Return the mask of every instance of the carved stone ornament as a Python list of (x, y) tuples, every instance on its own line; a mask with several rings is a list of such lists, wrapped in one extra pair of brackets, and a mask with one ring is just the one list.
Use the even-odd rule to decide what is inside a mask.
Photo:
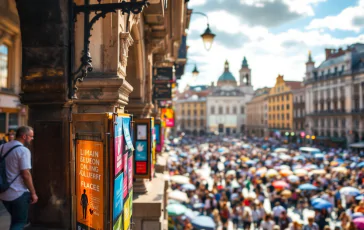
[(121, 76), (125, 77), (126, 75), (126, 70), (128, 55), (129, 47), (133, 44), (133, 40), (129, 32), (123, 32), (121, 33), (120, 34), (120, 52), (118, 69), (117, 71), (119, 76)]

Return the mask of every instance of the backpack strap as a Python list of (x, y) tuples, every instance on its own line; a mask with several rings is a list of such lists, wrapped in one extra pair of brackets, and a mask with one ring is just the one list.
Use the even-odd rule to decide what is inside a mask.
[[(5, 153), (3, 157), (2, 154), (4, 145), (3, 144), (1, 149), (0, 156), (0, 162), (4, 160), (5, 160), (6, 156), (8, 156), (11, 151), (19, 147), (24, 146), (22, 145), (18, 145), (14, 146)], [(20, 176), (20, 172), (9, 184), (9, 186)]]
[[(4, 157), (3, 155), (0, 159), (0, 161), (4, 160), (9, 153), (16, 148), (20, 147), (21, 146), (23, 145), (17, 145), (15, 146), (14, 146), (7, 151), (4, 155)], [(3, 147), (2, 145), (1, 154), (2, 156)]]

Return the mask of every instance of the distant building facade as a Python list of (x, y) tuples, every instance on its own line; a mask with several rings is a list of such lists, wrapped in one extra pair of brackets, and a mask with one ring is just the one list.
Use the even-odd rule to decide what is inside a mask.
[(315, 143), (327, 146), (338, 147), (346, 147), (349, 143), (357, 142), (364, 139), (364, 106), (363, 102), (364, 68), (364, 44), (357, 43), (349, 46), (345, 49), (325, 49), (326, 58), (317, 68), (310, 54), (306, 66), (306, 74), (304, 82), (306, 89), (306, 110), (307, 118), (306, 132), (310, 135), (316, 135)]
[(293, 91), (302, 87), (302, 82), (294, 81), (285, 81), (282, 74), (277, 76), (275, 86), (270, 90), (268, 98), (268, 124), (270, 132), (270, 136), (274, 136), (278, 137), (283, 136), (288, 132), (290, 136), (290, 133), (294, 130), (293, 123)]
[(229, 135), (245, 133), (246, 117), (246, 103), (252, 99), (254, 92), (251, 83), (251, 70), (245, 57), (244, 58), (240, 71), (240, 84), (229, 70), (229, 65), (228, 61), (225, 62), (223, 74), (218, 78), (217, 85), (207, 97), (206, 106), (207, 104), (207, 128), (209, 132), (224, 134)]
[(210, 91), (210, 87), (205, 85), (200, 85), (198, 86), (189, 86), (182, 92), (177, 95), (175, 103), (175, 113), (176, 125), (177, 129), (180, 133), (183, 132), (189, 135), (202, 136), (206, 134), (206, 97)]
[(292, 91), (293, 95), (293, 125), (294, 135), (290, 135), (293, 142), (300, 143), (304, 143), (306, 137), (305, 128), (305, 89), (306, 88), (302, 87), (300, 88)]
[(251, 101), (246, 104), (246, 123), (247, 135), (253, 137), (266, 137), (269, 135), (268, 128), (268, 97), (270, 88), (267, 87), (256, 90), (254, 96)]

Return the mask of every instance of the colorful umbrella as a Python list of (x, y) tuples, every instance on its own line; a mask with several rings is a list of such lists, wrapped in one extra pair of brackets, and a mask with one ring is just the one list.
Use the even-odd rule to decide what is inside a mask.
[(173, 190), (175, 191), (170, 192), (168, 195), (169, 198), (175, 200), (182, 202), (188, 202), (188, 199), (187, 194), (178, 190)]
[(194, 228), (198, 229), (211, 230), (215, 230), (216, 226), (215, 222), (214, 221), (211, 217), (207, 216), (196, 216), (191, 222)]
[(317, 169), (310, 172), (312, 173), (310, 174), (323, 175), (327, 173), (324, 169)]
[(364, 217), (360, 217), (353, 220), (353, 221), (355, 225), (358, 229), (364, 229)]
[(307, 174), (307, 170), (303, 169), (296, 169), (295, 171), (294, 169), (294, 174), (300, 177), (308, 175)]
[(363, 168), (364, 166), (364, 162), (360, 162), (360, 163), (356, 165), (356, 167), (361, 168)]
[(199, 215), (199, 212), (197, 211), (192, 211), (191, 209), (187, 209), (185, 213), (184, 214), (185, 217), (191, 221), (193, 219)]
[(274, 188), (279, 189), (283, 189), (289, 187), (289, 184), (284, 181), (274, 181), (272, 184)]
[(331, 208), (334, 206), (331, 203), (325, 200), (322, 199), (316, 202), (316, 203), (312, 205), (314, 209), (326, 209)]
[(169, 204), (167, 207), (167, 211), (169, 216), (179, 216), (184, 214), (187, 210), (187, 209), (184, 205), (180, 204)]
[(289, 169), (284, 169), (279, 172), (281, 176), (286, 177), (291, 175), (294, 173)]
[(175, 175), (170, 178), (171, 181), (176, 183), (179, 184), (188, 184), (190, 182), (190, 178), (185, 176), (177, 175)]
[(300, 180), (298, 176), (292, 175), (288, 176), (288, 178), (289, 182), (294, 183), (296, 183)]
[(311, 184), (310, 184), (306, 183), (308, 184), (303, 184), (298, 187), (300, 190), (317, 190), (317, 187)]
[(290, 198), (292, 196), (292, 192), (288, 190), (284, 190), (281, 194), (283, 196), (287, 198)]
[(196, 190), (196, 187), (192, 184), (185, 184), (181, 186), (182, 189), (186, 191), (192, 191)]
[(266, 172), (265, 176), (271, 178), (279, 175), (277, 171), (273, 169), (270, 169)]
[(357, 213), (353, 213), (351, 216), (353, 220), (354, 219), (361, 217), (364, 217), (364, 214), (360, 212), (355, 212)]
[(337, 168), (333, 168), (332, 171), (341, 173), (345, 174), (349, 171), (344, 167), (335, 167)]

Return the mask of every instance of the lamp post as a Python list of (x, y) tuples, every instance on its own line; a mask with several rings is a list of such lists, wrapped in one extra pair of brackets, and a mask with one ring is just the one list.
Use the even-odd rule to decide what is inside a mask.
[(202, 39), (204, 44), (205, 49), (208, 51), (211, 49), (214, 38), (216, 35), (212, 33), (210, 27), (209, 28), (209, 23), (208, 16), (205, 14), (201, 12), (192, 12), (192, 14), (196, 14), (201, 15), (205, 17), (206, 17), (207, 21), (207, 27), (203, 34), (201, 34)]
[[(77, 91), (76, 82), (82, 82), (85, 77), (87, 77), (88, 72), (93, 72), (92, 59), (89, 51), (89, 47), (92, 27), (101, 17), (105, 18), (107, 13), (115, 13), (119, 10), (121, 10), (123, 15), (126, 13), (128, 14), (128, 20), (131, 13), (136, 14), (141, 13), (144, 7), (149, 5), (147, 0), (136, 1), (138, 0), (131, 0), (127, 2), (123, 0), (117, 3), (107, 3), (101, 4), (101, 0), (97, 0), (99, 4), (90, 4), (90, 0), (84, 0), (84, 5), (77, 5), (72, 1), (70, 1), (70, 14), (71, 18), (70, 23), (70, 27), (71, 39), (74, 39), (74, 32), (75, 24), (77, 17), (79, 13), (84, 13), (84, 41), (81, 59), (81, 63), (75, 72), (70, 74), (69, 85), (69, 97), (72, 99), (76, 98), (75, 93)], [(73, 40), (72, 40), (70, 45), (73, 53), (74, 46)], [(90, 14), (95, 12), (95, 15), (90, 19)], [(126, 28), (128, 32), (128, 24)]]

